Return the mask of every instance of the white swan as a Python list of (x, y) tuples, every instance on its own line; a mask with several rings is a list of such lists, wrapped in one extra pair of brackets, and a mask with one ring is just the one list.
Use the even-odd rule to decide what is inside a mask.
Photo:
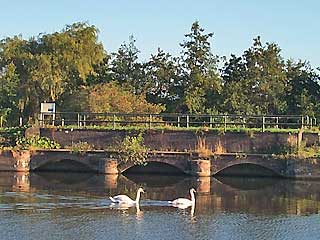
[(171, 203), (173, 207), (184, 208), (186, 208), (192, 206), (194, 207), (196, 202), (196, 197), (195, 199), (194, 193), (197, 191), (193, 188), (190, 189), (191, 200), (186, 198), (178, 198), (172, 201), (169, 201), (170, 205)]
[(138, 204), (140, 199), (140, 194), (145, 192), (144, 191), (143, 188), (139, 188), (137, 192), (136, 199), (137, 200), (132, 200), (131, 198), (126, 195), (118, 195), (111, 197), (109, 197), (110, 199), (113, 203), (122, 204), (127, 204), (129, 205)]
[(186, 198), (179, 198), (172, 201), (169, 201), (170, 205), (171, 203), (173, 207), (184, 208), (186, 208), (190, 206), (194, 207), (195, 205), (195, 197), (194, 193), (196, 193), (196, 190), (193, 188), (190, 189), (191, 200)]

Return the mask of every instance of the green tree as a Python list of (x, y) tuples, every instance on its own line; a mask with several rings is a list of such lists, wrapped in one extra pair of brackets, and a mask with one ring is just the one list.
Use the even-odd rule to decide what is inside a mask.
[(150, 61), (146, 64), (146, 70), (148, 78), (148, 82), (147, 99), (149, 102), (158, 104), (159, 103), (166, 105), (166, 111), (173, 111), (176, 107), (176, 101), (181, 97), (180, 86), (180, 71), (179, 64), (177, 59), (172, 57), (169, 53), (166, 53), (158, 47), (158, 51), (155, 55), (151, 55)]
[(110, 82), (112, 81), (111, 66), (111, 55), (108, 54), (107, 53), (102, 62), (99, 63), (94, 65), (93, 67), (94, 69), (94, 73), (89, 75), (86, 81), (87, 82), (87, 86), (92, 86), (96, 84), (100, 84)]
[(63, 95), (76, 89), (80, 86), (86, 83), (87, 76), (94, 73), (93, 65), (101, 62), (105, 55), (102, 44), (98, 42), (97, 38), (98, 30), (93, 26), (91, 26), (86, 23), (76, 23), (68, 26), (60, 32), (56, 32), (52, 34), (46, 34), (31, 38), (28, 40), (24, 40), (20, 37), (7, 38), (1, 41), (0, 49), (1, 59), (1, 67), (5, 68), (10, 64), (14, 64), (16, 73), (19, 80), (19, 108), (24, 116), (32, 116), (39, 111), (40, 102), (45, 101), (55, 101), (59, 103), (62, 99)]
[(4, 121), (13, 123), (17, 124), (18, 117), (19, 111), (17, 107), (18, 103), (18, 89), (19, 81), (18, 76), (15, 71), (15, 66), (11, 63), (6, 66), (6, 68), (3, 68), (0, 74), (0, 114), (2, 117)]
[(289, 60), (286, 65), (286, 70), (288, 81), (290, 87), (290, 91), (286, 92), (286, 98), (288, 106), (287, 114), (295, 114), (308, 115), (314, 117), (320, 117), (320, 75), (313, 69), (311, 67), (309, 63), (300, 61), (296, 62)]
[(213, 35), (213, 33), (209, 33), (205, 34), (203, 28), (201, 28), (198, 21), (192, 23), (191, 32), (185, 35), (187, 39), (179, 45), (183, 48), (182, 54), (184, 73), (182, 86), (184, 95), (182, 99), (182, 105), (185, 105), (187, 111), (195, 113), (200, 113), (205, 111), (209, 108), (216, 108), (216, 102), (211, 100), (209, 105), (208, 99), (217, 97), (221, 89), (220, 79), (217, 70), (217, 66), (218, 58), (212, 54), (209, 40)]
[(136, 41), (132, 35), (129, 38), (129, 43), (124, 42), (120, 47), (116, 53), (112, 54), (111, 67), (110, 65), (111, 76), (112, 80), (117, 82), (123, 87), (138, 95), (145, 92), (146, 88), (146, 76), (144, 71), (145, 65), (138, 62), (138, 57), (139, 51), (135, 44)]
[(145, 98), (144, 94), (138, 95), (134, 94), (129, 91), (122, 88), (115, 82), (109, 82), (111, 83), (99, 84), (88, 90), (88, 95), (89, 111), (94, 112), (109, 112), (132, 113), (159, 113), (164, 110), (163, 106), (159, 104), (148, 103)]
[(246, 50), (241, 57), (231, 56), (230, 60), (226, 63), (222, 71), (222, 75), (224, 84), (224, 107), (225, 111), (231, 113), (254, 114), (278, 114), (285, 113), (287, 108), (285, 97), (285, 92), (290, 90), (290, 86), (288, 86), (285, 70), (285, 64), (280, 54), (281, 49), (275, 43), (267, 43), (263, 46), (259, 37), (254, 39), (253, 46)]

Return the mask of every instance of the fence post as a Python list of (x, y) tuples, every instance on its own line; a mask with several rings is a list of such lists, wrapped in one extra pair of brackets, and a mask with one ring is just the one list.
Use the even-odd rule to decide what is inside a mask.
[(306, 117), (306, 122), (307, 128), (309, 128), (309, 124), (310, 124), (309, 120), (309, 116), (307, 114)]
[(64, 123), (64, 118), (62, 118), (61, 122), (62, 128), (65, 124)]
[(210, 116), (210, 124), (209, 125), (211, 129), (213, 125), (213, 118), (211, 114)]
[(80, 126), (80, 114), (78, 112), (77, 117), (78, 117), (77, 124), (79, 128)]
[(226, 132), (227, 128), (227, 117), (228, 116), (224, 115), (224, 132)]
[(301, 116), (301, 129), (305, 128), (304, 127), (304, 116)]
[(40, 124), (41, 126), (45, 125), (44, 119), (45, 120), (44, 118), (44, 114), (42, 113), (40, 113)]
[(177, 119), (177, 126), (180, 127), (180, 116), (178, 114)]
[(112, 121), (113, 126), (113, 130), (115, 130), (116, 126), (115, 121), (116, 116), (115, 118), (115, 114), (113, 114), (113, 123)]
[(3, 125), (3, 116), (1, 116), (0, 119), (0, 126), (2, 129)]
[(86, 115), (84, 115), (83, 118), (83, 126), (86, 127)]
[(279, 125), (279, 117), (276, 117), (276, 124), (275, 128), (279, 129), (277, 128), (279, 128), (278, 123)]
[(52, 126), (55, 126), (55, 114), (53, 114), (52, 117)]
[(150, 113), (149, 118), (149, 129), (151, 129), (152, 121), (152, 115)]
[(23, 124), (23, 120), (21, 116), (19, 119), (19, 126), (21, 127)]
[(262, 132), (265, 132), (265, 116), (262, 116)]
[(186, 115), (186, 127), (189, 128), (189, 115)]

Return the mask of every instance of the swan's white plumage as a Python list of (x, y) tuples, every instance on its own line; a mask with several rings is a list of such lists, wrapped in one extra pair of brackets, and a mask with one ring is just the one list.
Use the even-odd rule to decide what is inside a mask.
[(113, 203), (124, 204), (138, 204), (140, 199), (140, 193), (144, 193), (144, 190), (141, 188), (139, 188), (137, 192), (136, 199), (137, 200), (132, 200), (131, 198), (126, 195), (118, 195), (111, 197), (109, 197), (110, 199)]
[(172, 204), (172, 206), (180, 208), (186, 208), (190, 206), (194, 206), (195, 204), (195, 198), (194, 193), (196, 192), (195, 189), (191, 188), (190, 190), (191, 200), (186, 198), (179, 198), (172, 201), (169, 201), (170, 204)]
[(109, 197), (112, 202), (117, 203), (124, 203), (131, 204), (129, 203), (134, 204), (135, 202), (135, 201), (131, 199), (131, 198), (126, 195), (116, 195), (118, 196), (110, 197)]

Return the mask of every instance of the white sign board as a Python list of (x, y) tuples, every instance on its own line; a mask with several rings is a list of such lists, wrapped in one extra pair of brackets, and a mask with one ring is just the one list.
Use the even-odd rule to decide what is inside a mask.
[(55, 113), (55, 103), (41, 103), (41, 113)]

